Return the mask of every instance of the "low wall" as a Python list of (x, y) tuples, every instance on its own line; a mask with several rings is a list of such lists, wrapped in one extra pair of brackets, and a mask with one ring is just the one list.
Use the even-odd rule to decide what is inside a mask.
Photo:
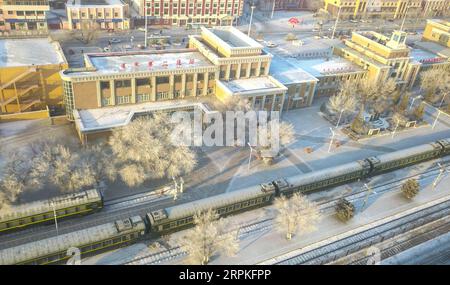
[(46, 108), (46, 110), (35, 111), (27, 112), (16, 113), (0, 115), (0, 122), (4, 121), (8, 121), (27, 120), (38, 119), (49, 118), (50, 116), (48, 108)]

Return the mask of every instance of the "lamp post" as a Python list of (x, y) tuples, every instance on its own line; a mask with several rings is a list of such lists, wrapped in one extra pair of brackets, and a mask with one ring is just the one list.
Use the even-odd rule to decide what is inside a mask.
[(275, 6), (276, 2), (276, 0), (274, 0), (273, 3), (271, 15), (271, 17), (269, 18), (273, 19)]
[(364, 182), (364, 187), (368, 189), (366, 190), (368, 190), (364, 200), (363, 203), (363, 204), (360, 210), (361, 211), (365, 206), (371, 193), (373, 192), (373, 188), (368, 185), (365, 183)]
[(147, 15), (147, 9), (148, 9), (147, 5), (147, 1), (145, 0), (144, 1), (144, 9), (145, 25), (145, 30), (144, 35), (145, 39), (144, 40), (144, 47), (147, 48), (147, 43), (148, 39), (147, 41), (148, 30), (147, 26), (148, 22)]
[(248, 171), (250, 168), (251, 158), (252, 156), (253, 148), (250, 144), (249, 142), (247, 143), (250, 148), (250, 151), (248, 165)]
[(437, 185), (439, 181), (439, 180), (444, 173), (450, 171), (446, 169), (445, 166), (444, 166), (439, 163), (438, 164), (440, 168), (439, 173), (435, 180), (433, 182), (432, 187), (433, 191)]
[(441, 112), (438, 108), (437, 111), (438, 109), (438, 113), (433, 123), (432, 128), (433, 130), (435, 127)]
[(420, 95), (415, 97), (412, 99), (412, 100), (411, 104), (409, 108), (410, 111), (411, 109), (412, 108), (414, 103), (416, 99), (419, 99), (424, 98)]
[(334, 139), (335, 133), (331, 127), (330, 126), (330, 130), (332, 134), (329, 145), (328, 149), (328, 153), (330, 153), (332, 144)]
[(50, 204), (53, 210), (55, 223), (56, 231), (57, 235), (59, 235), (58, 227), (57, 218), (56, 210), (53, 202), (50, 202)]
[(334, 39), (335, 32), (336, 30), (340, 15), (342, 6), (339, 7), (339, 8), (337, 17), (335, 23), (332, 34), (331, 39)]
[(249, 23), (248, 34), (246, 35), (250, 36), (250, 34), (252, 22), (253, 12), (255, 7), (252, 3), (251, 10), (251, 14)]
[(448, 92), (444, 94), (439, 105), (439, 108), (442, 107), (443, 101), (444, 103), (445, 98), (448, 94)]
[(393, 132), (392, 133), (392, 137), (391, 138), (393, 139), (395, 135), (397, 129), (399, 125), (400, 120), (397, 119), (397, 123), (395, 128)]

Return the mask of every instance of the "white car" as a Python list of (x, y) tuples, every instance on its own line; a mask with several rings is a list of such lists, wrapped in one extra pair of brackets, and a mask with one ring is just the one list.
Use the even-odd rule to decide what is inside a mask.
[(115, 38), (113, 38), (109, 41), (112, 43), (120, 43), (121, 41), (122, 40)]
[(270, 41), (268, 42), (267, 43), (267, 47), (271, 48), (279, 46), (277, 44)]
[(105, 52), (109, 52), (112, 50), (108, 47), (104, 47), (103, 50)]

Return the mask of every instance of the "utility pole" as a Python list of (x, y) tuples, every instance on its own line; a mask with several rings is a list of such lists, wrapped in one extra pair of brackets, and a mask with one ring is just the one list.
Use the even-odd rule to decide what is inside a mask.
[(338, 12), (337, 19), (336, 19), (332, 34), (331, 39), (334, 39), (335, 32), (336, 30), (340, 15), (342, 6), (340, 6)]
[(364, 200), (363, 205), (362, 204), (361, 210), (363, 209), (368, 201), (368, 199), (370, 195), (371, 193), (372, 195), (373, 190), (374, 189), (365, 183), (364, 186), (368, 190)]
[(409, 108), (410, 111), (411, 109), (412, 108), (414, 103), (416, 99), (419, 99), (423, 97), (420, 95), (415, 97), (414, 97)]
[(144, 37), (145, 35), (144, 44), (145, 48), (147, 48), (147, 36), (148, 30), (147, 26), (148, 22), (146, 21), (148, 21), (147, 16), (147, 9), (148, 9), (147, 5), (147, 1), (145, 0), (144, 1), (144, 9), (145, 25), (145, 30)]
[(251, 14), (249, 23), (248, 34), (246, 35), (250, 36), (251, 27), (252, 23), (252, 19), (255, 6), (252, 4), (251, 9)]
[(439, 180), (446, 171), (448, 172), (448, 170), (444, 167), (446, 166), (444, 166), (439, 163), (438, 164), (440, 168), (439, 173), (435, 180), (433, 182), (432, 187), (433, 191), (437, 185), (439, 181)]

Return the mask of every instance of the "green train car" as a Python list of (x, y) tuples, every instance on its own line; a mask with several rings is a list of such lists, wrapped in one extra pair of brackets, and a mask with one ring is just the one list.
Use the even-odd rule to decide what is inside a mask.
[(103, 199), (101, 193), (96, 189), (93, 189), (84, 191), (60, 196), (47, 200), (42, 200), (23, 204), (16, 206), (12, 206), (0, 214), (0, 233), (5, 231), (23, 228), (29, 226), (54, 220), (56, 214), (57, 219), (67, 218), (71, 216), (88, 214), (95, 211), (100, 210), (103, 206)]
[(0, 250), (0, 265), (35, 265), (58, 264), (64, 263), (72, 256), (68, 254), (69, 249), (73, 248), (77, 248), (82, 256), (92, 252), (110, 249), (122, 245), (132, 242), (144, 235), (146, 226), (143, 220), (140, 216), (135, 216), (130, 218), (96, 226), (89, 228), (37, 241), (6, 249)]

